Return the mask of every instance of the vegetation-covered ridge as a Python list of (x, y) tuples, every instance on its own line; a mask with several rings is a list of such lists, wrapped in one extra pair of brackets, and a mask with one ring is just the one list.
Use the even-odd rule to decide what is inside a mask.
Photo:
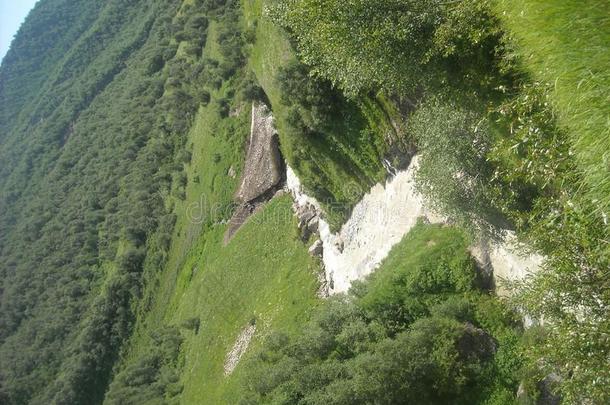
[(417, 186), (434, 206), (464, 226), (495, 235), (503, 228), (514, 228), (521, 239), (548, 256), (543, 271), (515, 285), (515, 303), (535, 317), (546, 320), (540, 340), (526, 350), (536, 381), (553, 372), (561, 376), (561, 392), (568, 403), (586, 402), (603, 403), (608, 402), (608, 321), (610, 251), (607, 200), (607, 144), (609, 140), (607, 120), (607, 40), (610, 30), (604, 1), (580, 3), (548, 0), (531, 2), (466, 0), (457, 2), (406, 0), (367, 1), (293, 0), (268, 2), (268, 17), (284, 28), (300, 56), (315, 77), (330, 81), (354, 100), (379, 91), (398, 106), (407, 104), (410, 108), (401, 110), (408, 124), (407, 135), (417, 147), (420, 158)]
[[(171, 38), (171, 32), (184, 30), (185, 20), (176, 18), (181, 2), (93, 2), (49, 0), (39, 3), (22, 27), (0, 71), (3, 118), (0, 151), (0, 227), (0, 274), (2, 279), (0, 321), (0, 397), (3, 403), (96, 403), (102, 400), (121, 346), (129, 336), (144, 279), (163, 267), (174, 221), (171, 193), (179, 198), (183, 166), (188, 159), (183, 137), (200, 102), (207, 102), (195, 85), (187, 85), (187, 76), (193, 74), (188, 59)], [(16, 114), (10, 101), (17, 91), (20, 114)], [(203, 35), (194, 27), (193, 40)]]

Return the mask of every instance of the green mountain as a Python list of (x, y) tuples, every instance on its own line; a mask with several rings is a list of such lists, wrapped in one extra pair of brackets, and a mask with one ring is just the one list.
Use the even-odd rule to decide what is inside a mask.
[[(610, 87), (610, 23), (603, 0), (470, 0), (456, 1), (392, 0), (39, 0), (22, 25), (0, 67), (0, 403), (5, 404), (408, 404), (608, 403), (610, 399), (609, 335), (610, 193), (608, 98)], [(389, 199), (401, 197), (375, 185), (396, 182), (408, 173), (411, 188), (442, 221), (413, 220), (400, 236), (351, 225), (390, 208)], [(476, 255), (476, 246), (502, 246), (508, 232), (545, 260), (537, 273), (502, 284), (499, 271)], [(340, 290), (339, 262), (366, 250), (374, 232), (380, 245), (354, 266), (350, 291)], [(385, 192), (387, 206), (365, 205), (367, 196)], [(515, 273), (525, 273), (522, 263), (512, 265)]]

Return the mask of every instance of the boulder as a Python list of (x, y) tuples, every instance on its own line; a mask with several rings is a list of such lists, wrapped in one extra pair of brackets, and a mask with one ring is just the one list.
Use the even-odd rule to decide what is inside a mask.
[(561, 402), (561, 396), (556, 393), (558, 387), (562, 380), (560, 376), (554, 373), (548, 375), (538, 384), (539, 396), (537, 400), (536, 405), (559, 405)]
[[(255, 102), (252, 106), (252, 123), (251, 130), (245, 163), (239, 186), (234, 198), (238, 206), (229, 222), (224, 240), (225, 246), (249, 217), (266, 202), (281, 192), (283, 181), (285, 180), (284, 163), (281, 156), (276, 132), (274, 128), (272, 113), (264, 103)], [(236, 169), (232, 165), (227, 173), (231, 178), (236, 176)]]
[(317, 214), (314, 208), (313, 207), (308, 205), (309, 206), (300, 207), (298, 211), (297, 212), (298, 224), (299, 228), (300, 228), (306, 227), (310, 220), (314, 218)]
[(317, 233), (319, 228), (319, 217), (317, 216), (315, 216), (309, 220), (307, 224), (307, 229), (312, 233)]
[(309, 254), (313, 256), (320, 257), (322, 257), (323, 251), (323, 245), (322, 240), (318, 239), (310, 246), (309, 250)]
[(497, 350), (497, 346), (492, 336), (482, 329), (476, 327), (472, 324), (466, 321), (465, 326), (465, 332), (459, 340), (458, 343), (458, 348), (461, 355), (469, 358), (476, 359), (480, 361), (486, 361), (492, 358)]

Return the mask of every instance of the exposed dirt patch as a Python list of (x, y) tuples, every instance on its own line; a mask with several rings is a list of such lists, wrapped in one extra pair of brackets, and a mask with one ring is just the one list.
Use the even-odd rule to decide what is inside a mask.
[(273, 123), (272, 113), (266, 105), (261, 103), (254, 103), (252, 107), (252, 119), (251, 132), (245, 165), (239, 188), (235, 196), (236, 202), (245, 203), (253, 201), (280, 183), (284, 178), (284, 164), (280, 155), (278, 139)]
[(238, 205), (226, 231), (224, 240), (225, 246), (251, 215), (280, 190), (285, 182), (285, 166), (279, 148), (278, 136), (273, 124), (273, 116), (266, 104), (254, 102), (252, 106), (252, 120), (251, 131), (245, 164), (239, 187), (235, 195), (235, 200)]

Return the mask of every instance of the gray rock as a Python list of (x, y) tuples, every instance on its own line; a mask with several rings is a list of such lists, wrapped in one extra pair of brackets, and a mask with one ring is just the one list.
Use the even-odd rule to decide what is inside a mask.
[(323, 252), (323, 245), (322, 241), (318, 239), (313, 243), (309, 249), (309, 254), (313, 256), (320, 257), (322, 256)]
[(311, 232), (306, 228), (308, 227), (300, 227), (301, 235), (301, 239), (303, 242), (307, 242), (309, 239), (311, 235)]
[(252, 201), (262, 196), (278, 185), (283, 180), (283, 163), (281, 158), (277, 136), (273, 123), (273, 117), (270, 111), (265, 104), (259, 103), (254, 103), (252, 109), (252, 123), (250, 139), (244, 169), (241, 180), (240, 185), (235, 197), (237, 201), (243, 203)]
[(557, 405), (561, 404), (561, 396), (555, 392), (557, 387), (562, 381), (561, 377), (554, 373), (551, 373), (542, 380), (537, 383), (536, 388), (536, 393), (528, 391), (524, 382), (520, 383), (517, 393), (517, 399), (519, 404), (551, 405)]
[(319, 217), (317, 216), (315, 216), (309, 220), (307, 224), (307, 228), (313, 235), (313, 233), (317, 233), (319, 228)]
[(307, 206), (305, 207), (301, 207), (297, 212), (297, 216), (299, 224), (299, 228), (303, 228), (304, 227), (308, 224), (310, 220), (314, 218), (316, 215), (315, 208), (314, 210), (312, 206)]
[(338, 235), (340, 236), (336, 239), (334, 244), (337, 249), (340, 253), (343, 253), (344, 247), (344, 242), (340, 235)]
[(330, 296), (329, 285), (326, 274), (325, 267), (323, 263), (321, 263), (321, 268), (318, 274), (318, 278), (319, 286), (317, 293), (317, 297), (324, 299), (328, 298)]
[(519, 404), (524, 403), (529, 400), (528, 399), (527, 390), (526, 391), (525, 385), (522, 381), (519, 386), (517, 391), (516, 398)]
[[(284, 165), (279, 149), (277, 134), (274, 127), (272, 113), (264, 103), (252, 103), (252, 124), (245, 164), (238, 189), (235, 195), (235, 200), (238, 205), (226, 231), (224, 240), (225, 246), (239, 229), (254, 212), (262, 207), (266, 201), (281, 193), (282, 182), (285, 180)], [(236, 171), (232, 165), (227, 174), (231, 177), (236, 177)]]
[(497, 346), (492, 336), (482, 329), (476, 327), (467, 321), (465, 324), (465, 333), (458, 342), (458, 349), (461, 354), (481, 360), (488, 360), (493, 357), (494, 354), (497, 350)]
[(560, 376), (554, 373), (551, 373), (544, 378), (538, 385), (539, 393), (540, 394), (536, 403), (536, 405), (559, 405), (561, 402), (561, 396), (555, 392), (562, 380)]

